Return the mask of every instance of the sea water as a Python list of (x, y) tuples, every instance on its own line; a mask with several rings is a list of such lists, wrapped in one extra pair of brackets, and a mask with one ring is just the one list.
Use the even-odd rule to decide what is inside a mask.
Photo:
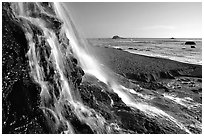
[[(135, 54), (145, 55), (148, 56), (165, 58), (182, 62), (186, 63), (202, 65), (202, 39), (200, 38), (177, 38), (173, 39), (167, 38), (133, 38), (121, 39), (101, 38), (95, 38), (93, 39), (88, 39), (90, 44), (94, 46), (98, 46), (114, 48), (119, 48), (125, 51)], [(187, 41), (192, 41), (196, 43), (196, 45), (185, 45), (186, 40)], [(195, 48), (191, 48), (191, 46), (195, 46)]]

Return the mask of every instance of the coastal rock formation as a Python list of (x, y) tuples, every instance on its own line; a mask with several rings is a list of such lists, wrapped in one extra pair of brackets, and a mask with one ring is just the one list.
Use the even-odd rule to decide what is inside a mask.
[(121, 37), (117, 35), (116, 35), (111, 38), (113, 39), (126, 39), (122, 37)]
[[(12, 11), (10, 3), (3, 3), (2, 6), (2, 45), (2, 72), (3, 70), (2, 77), (3, 80), (2, 85), (3, 90), (2, 93), (3, 98), (2, 101), (2, 132), (5, 133), (57, 133), (50, 126), (47, 118), (40, 107), (40, 95), (41, 89), (39, 85), (34, 80), (31, 76), (31, 70), (29, 66), (29, 60), (27, 54), (29, 47), (28, 42), (25, 35), (25, 29), (20, 23), (20, 19), (16, 18)], [(40, 54), (41, 60), (40, 64), (44, 67), (49, 66), (48, 62), (45, 57), (46, 55), (50, 56), (50, 48), (43, 44), (37, 45), (38, 40), (36, 35), (40, 35), (42, 34), (41, 30), (30, 24), (33, 32), (36, 39), (36, 45)], [(84, 74), (83, 70), (78, 66), (76, 59), (72, 56), (69, 63), (74, 67), (70, 69), (71, 76), (68, 78), (78, 87), (81, 82), (82, 78)], [(53, 30), (57, 32), (60, 28), (60, 24), (57, 19), (50, 16), (45, 16), (41, 15), (41, 17), (49, 22), (48, 27)], [(54, 70), (50, 65), (49, 71), (45, 71), (45, 77), (48, 82), (54, 82)], [(73, 117), (73, 124), (78, 121)], [(78, 129), (79, 133), (83, 133), (83, 130), (79, 130)], [(81, 122), (76, 125), (80, 126)], [(66, 42), (66, 46), (69, 46)], [(56, 88), (56, 94), (58, 93)]]
[(193, 41), (187, 41), (186, 40), (185, 45), (195, 45), (197, 44)]
[[(39, 108), (40, 94), (39, 96), (40, 91), (40, 87), (35, 83), (32, 80), (29, 73), (29, 68), (28, 59), (26, 58), (26, 54), (28, 51), (28, 46), (26, 38), (23, 30), (15, 19), (11, 9), (9, 3), (2, 3), (2, 38), (3, 36), (2, 45), (2, 68), (3, 74), (2, 72), (3, 85), (2, 83), (3, 92), (2, 109), (3, 107), (2, 116), (2, 133), (44, 133), (49, 132), (44, 122), (45, 118), (42, 112)], [(26, 132), (23, 130), (27, 127), (28, 131)], [(26, 124), (30, 124), (28, 127)], [(24, 126), (24, 128), (20, 127)]]

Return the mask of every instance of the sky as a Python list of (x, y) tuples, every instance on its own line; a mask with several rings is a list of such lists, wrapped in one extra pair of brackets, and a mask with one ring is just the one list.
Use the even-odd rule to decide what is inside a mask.
[(167, 38), (171, 37), (180, 38), (202, 38), (202, 2), (162, 2), (110, 2), (73, 2), (71, 3), (66, 3), (67, 7), (70, 12), (74, 22), (78, 30), (87, 38), (110, 38), (117, 34), (122, 37), (141, 38)]

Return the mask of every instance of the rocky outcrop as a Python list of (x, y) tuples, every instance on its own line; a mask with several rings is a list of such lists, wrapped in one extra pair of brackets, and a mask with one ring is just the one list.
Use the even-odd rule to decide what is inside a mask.
[[(40, 107), (40, 103), (41, 99), (40, 96), (41, 88), (34, 80), (31, 76), (30, 73), (31, 70), (29, 64), (29, 60), (26, 54), (28, 53), (29, 47), (28, 42), (25, 35), (25, 30), (19, 19), (15, 17), (12, 11), (10, 3), (3, 3), (2, 6), (2, 61), (2, 80), (3, 78), (2, 86), (3, 90), (2, 95), (3, 95), (2, 104), (2, 133), (58, 133), (51, 128), (45, 115)], [(54, 70), (50, 63), (46, 60), (46, 56), (50, 56), (51, 49), (43, 43), (39, 43), (36, 35), (42, 35), (42, 31), (30, 23), (30, 28), (33, 33), (36, 44), (36, 48), (41, 58), (39, 64), (44, 70), (45, 78), (46, 81), (53, 82), (53, 87), (55, 87), (56, 97), (59, 93), (57, 87), (54, 83)], [(76, 58), (70, 55), (70, 60), (67, 65), (71, 65), (73, 69), (68, 69), (71, 74), (66, 77), (73, 82), (76, 88), (78, 87), (82, 80), (84, 73), (82, 69), (78, 65)], [(58, 34), (60, 28), (61, 30), (61, 22), (56, 18), (42, 14), (40, 15), (36, 13), (32, 16), (39, 16), (47, 21), (47, 28), (52, 29)], [(81, 127), (75, 131), (81, 133), (91, 133), (86, 125), (84, 125), (78, 120), (76, 116), (74, 116), (69, 120), (78, 127)], [(63, 43), (65, 47), (69, 45), (68, 41)], [(61, 40), (62, 36), (61, 37), (58, 35), (59, 41)], [(49, 71), (46, 71), (48, 66)], [(86, 131), (82, 130), (86, 128)]]
[(121, 37), (117, 35), (116, 35), (111, 38), (113, 39), (126, 39), (122, 37)]
[(186, 40), (185, 45), (195, 45), (197, 44), (193, 41), (187, 41)]
[[(30, 77), (29, 72), (29, 68), (28, 59), (25, 57), (28, 50), (28, 46), (27, 41), (25, 37), (23, 29), (19, 26), (17, 21), (15, 20), (14, 16), (11, 11), (10, 4), (8, 3), (3, 3), (2, 6), (2, 38), (3, 36), (2, 43), (2, 75), (3, 82), (2, 86), (3, 90), (2, 111), (2, 132), (5, 133), (47, 133), (48, 129), (45, 123), (45, 118), (41, 110), (38, 109), (40, 98), (39, 94), (40, 92), (40, 87), (35, 83), (33, 81)], [(31, 125), (26, 126), (26, 124), (30, 124)], [(27, 131), (26, 132), (26, 128), (27, 127)]]
[[(127, 104), (124, 104), (120, 97), (112, 91), (111, 90), (107, 90), (107, 86), (95, 79), (95, 80), (90, 81), (88, 80), (84, 80), (80, 86), (81, 97), (85, 104), (90, 106), (98, 112), (105, 118), (107, 122), (111, 122), (113, 128), (117, 127), (119, 129), (113, 129), (113, 132), (117, 134), (118, 133), (122, 134), (125, 133), (135, 134), (137, 133), (139, 134), (144, 133), (155, 134), (173, 133), (177, 133), (176, 130), (179, 133), (185, 133), (184, 131), (176, 129), (177, 128), (166, 126), (167, 125), (162, 125), (154, 119), (150, 118), (144, 114), (144, 113), (139, 110), (134, 110), (126, 105)], [(93, 76), (92, 79), (94, 78)]]
[(136, 73), (138, 74), (130, 73), (126, 73), (125, 76), (130, 79), (139, 81), (148, 82), (157, 81), (159, 79), (173, 79), (177, 76), (180, 76), (181, 75), (179, 70), (171, 70), (166, 72), (162, 71), (157, 73)]

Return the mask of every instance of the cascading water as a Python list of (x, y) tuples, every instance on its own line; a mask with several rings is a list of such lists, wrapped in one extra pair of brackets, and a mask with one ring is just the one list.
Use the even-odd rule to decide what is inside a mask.
[[(123, 92), (124, 87), (118, 84), (108, 77), (99, 66), (100, 66), (98, 62), (93, 58), (87, 54), (84, 49), (79, 46), (80, 44), (84, 45), (84, 43), (79, 43), (78, 40), (81, 39), (75, 29), (69, 15), (67, 14), (68, 12), (65, 7), (57, 3), (54, 5), (56, 6), (56, 10), (58, 14), (59, 17), (65, 22), (64, 27), (66, 35), (70, 40), (70, 43), (72, 47), (74, 52), (78, 58), (80, 62), (82, 67), (85, 71), (86, 73), (91, 74), (97, 78), (101, 81), (107, 84), (108, 82), (110, 85), (110, 86), (114, 92), (118, 94), (118, 95), (123, 101), (123, 102), (129, 106), (139, 109), (145, 112), (150, 111), (154, 114), (154, 113), (162, 115), (168, 118), (172, 121), (176, 123), (181, 129), (185, 129), (185, 131), (189, 133), (191, 132), (187, 129), (181, 124), (181, 125), (174, 119), (164, 112), (155, 108), (144, 104), (138, 103), (131, 97), (131, 95), (124, 91)], [(144, 108), (139, 108), (142, 107)]]
[(126, 105), (134, 109), (138, 109), (153, 118), (155, 117), (166, 118), (180, 128), (190, 134), (190, 131), (185, 126), (163, 111), (146, 103), (142, 103), (136, 100), (131, 94), (129, 89), (119, 84), (112, 78), (106, 72), (112, 73), (106, 69), (101, 67), (99, 62), (89, 53), (89, 48), (85, 41), (81, 38), (73, 24), (68, 11), (64, 5), (59, 3), (49, 3), (48, 5), (41, 3), (13, 3), (12, 7), (16, 17), (21, 21), (19, 22), (23, 27), (29, 46), (29, 50), (27, 53), (27, 57), (29, 58), (30, 74), (34, 81), (40, 85), (41, 89), (40, 95), (41, 97), (41, 108), (46, 116), (49, 123), (54, 133), (75, 133), (75, 131), (70, 120), (70, 117), (75, 117), (89, 127), (94, 133), (113, 133), (111, 126), (102, 115), (91, 108), (83, 104), (78, 89), (75, 85), (76, 81), (73, 81), (72, 77), (72, 72), (76, 70), (76, 66), (71, 63), (72, 59), (72, 56), (75, 56), (86, 75), (91, 75), (107, 85), (111, 91), (119, 96)]
[(69, 12), (66, 7), (58, 3), (55, 3), (55, 7), (58, 17), (62, 19), (64, 23), (63, 28), (64, 31), (67, 37), (69, 37), (71, 47), (72, 47), (74, 53), (77, 57), (78, 58), (81, 65), (81, 66), (85, 72), (85, 73), (90, 74), (95, 76), (101, 81), (107, 84), (107, 78), (105, 75), (105, 74), (101, 68), (99, 63), (93, 58), (89, 52), (89, 48), (90, 49), (86, 43), (85, 40), (82, 39), (79, 34), (75, 28), (71, 19), (68, 13), (70, 13)]
[[(47, 116), (50, 123), (54, 126), (54, 130), (57, 131), (61, 127), (65, 127), (64, 129), (68, 133), (74, 133), (72, 126), (69, 121), (64, 114), (67, 112), (71, 112), (78, 117), (79, 120), (87, 124), (94, 130), (98, 133), (104, 133), (109, 131), (105, 128), (105, 120), (98, 114), (93, 110), (83, 104), (80, 100), (80, 96), (77, 95), (77, 88), (74, 87), (74, 84), (69, 77), (71, 77), (71, 73), (74, 69), (74, 66), (69, 64), (70, 58), (70, 48), (65, 44), (68, 40), (67, 37), (68, 31), (66, 27), (66, 36), (58, 38), (55, 30), (48, 27), (53, 22), (48, 22), (51, 20), (45, 20), (44, 16), (53, 16), (53, 14), (46, 12), (40, 4), (36, 3), (16, 3), (12, 5), (15, 10), (16, 16), (23, 22), (25, 34), (27, 39), (29, 43), (29, 50), (27, 54), (31, 71), (31, 75), (34, 79), (41, 87), (41, 108)], [(58, 32), (60, 36), (63, 36), (64, 30), (63, 32), (65, 24)], [(36, 27), (41, 33), (35, 33), (31, 27)], [(57, 12), (58, 5), (49, 5), (53, 7)], [(75, 43), (72, 43), (72, 37), (69, 37), (70, 40), (70, 44), (75, 44), (74, 46), (78, 46)], [(67, 111), (66, 106), (70, 108), (72, 111)], [(43, 45), (43, 50), (38, 47)], [(51, 50), (46, 50), (47, 47)], [(50, 75), (53, 77), (48, 77)], [(49, 80), (46, 78), (50, 78)]]

